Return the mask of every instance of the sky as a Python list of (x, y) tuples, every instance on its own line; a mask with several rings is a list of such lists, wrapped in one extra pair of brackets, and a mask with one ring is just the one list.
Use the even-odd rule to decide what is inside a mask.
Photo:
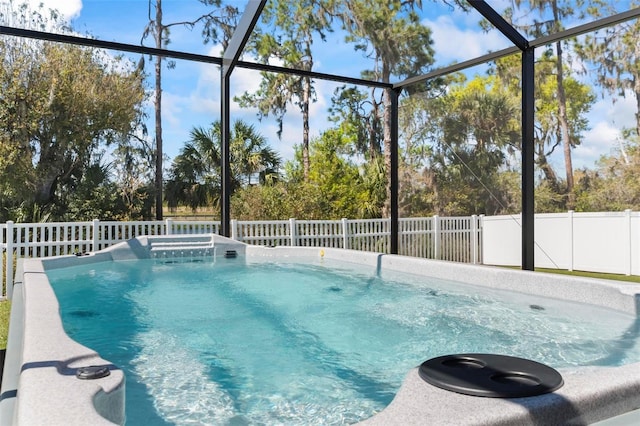
[[(163, 94), (162, 109), (164, 153), (168, 158), (164, 167), (168, 166), (189, 138), (189, 132), (195, 127), (207, 127), (220, 118), (220, 72), (217, 66), (178, 60), (174, 69), (163, 68)], [(58, 9), (78, 33), (91, 35), (102, 40), (114, 41), (138, 45), (148, 19), (148, 0), (27, 0), (35, 4), (42, 3), (47, 7)], [(510, 47), (510, 42), (496, 30), (485, 32), (478, 26), (479, 14), (454, 11), (441, 2), (423, 2), (423, 23), (431, 28), (436, 54), (436, 68), (471, 59), (488, 52)], [(591, 167), (600, 156), (610, 153), (619, 143), (619, 129), (634, 125), (635, 101), (630, 97), (620, 98), (614, 103), (607, 97), (599, 97), (589, 116), (591, 128), (584, 135), (583, 143), (573, 151), (574, 168)], [(326, 42), (317, 41), (314, 48), (314, 71), (360, 78), (360, 71), (371, 67), (370, 61), (344, 41), (344, 34), (337, 32), (328, 34)], [(258, 121), (256, 109), (243, 109), (233, 102), (230, 120), (241, 119), (254, 125), (285, 160), (293, 157), (294, 145), (300, 145), (302, 132), (302, 117), (296, 106), (290, 106), (284, 120), (282, 138), (277, 137), (278, 124), (271, 116)], [(317, 101), (311, 105), (311, 136), (315, 137), (330, 126), (327, 110), (330, 106), (333, 91), (342, 84), (322, 81), (315, 81)], [(221, 46), (203, 44), (199, 29), (189, 30), (173, 26), (169, 49), (216, 56), (221, 56)], [(190, 20), (208, 11), (198, 0), (163, 0), (163, 23), (169, 23)], [(255, 91), (260, 83), (259, 72), (237, 68), (233, 73), (231, 81), (232, 96)], [(489, 1), (496, 10), (501, 11), (510, 4), (510, 0)], [(153, 137), (153, 106), (148, 104), (150, 137)], [(552, 160), (558, 171), (562, 170), (561, 149)], [(153, 69), (151, 60), (147, 56), (146, 63), (151, 89)], [(467, 75), (484, 71), (484, 66), (468, 70)], [(247, 2), (238, 0), (237, 5), (242, 11)], [(129, 55), (135, 63), (140, 59), (139, 55)], [(568, 28), (580, 22), (566, 23)], [(144, 43), (152, 47), (150, 40)]]

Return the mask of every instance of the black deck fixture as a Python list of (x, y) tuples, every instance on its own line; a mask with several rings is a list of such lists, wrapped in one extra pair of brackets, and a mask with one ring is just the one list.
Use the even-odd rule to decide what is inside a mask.
[(110, 371), (108, 366), (88, 366), (84, 367), (77, 368), (76, 374), (76, 378), (84, 380), (91, 380), (98, 379), (106, 377), (110, 375)]
[(531, 360), (505, 355), (472, 353), (466, 354), (449, 355), (433, 358), (422, 363), (418, 370), (421, 378), (432, 385), (447, 390), (467, 395), (484, 397), (505, 398), (513, 398), (537, 396), (557, 390), (564, 384), (562, 377), (558, 371), (546, 365)]

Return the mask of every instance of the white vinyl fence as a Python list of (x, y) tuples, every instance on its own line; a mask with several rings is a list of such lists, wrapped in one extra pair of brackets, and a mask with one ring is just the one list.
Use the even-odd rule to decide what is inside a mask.
[[(0, 297), (5, 297), (7, 286), (13, 285), (15, 261), (19, 258), (56, 256), (95, 251), (138, 236), (188, 234), (219, 233), (220, 221), (183, 221), (168, 219), (161, 221), (115, 222), (94, 220), (89, 222), (50, 223), (10, 223), (0, 224), (0, 281), (5, 283)], [(232, 239), (254, 245), (331, 247), (390, 253), (390, 219), (349, 220), (302, 220), (290, 219), (279, 221), (231, 221)], [(399, 254), (411, 256), (471, 263), (482, 263), (482, 216), (444, 218), (434, 216), (425, 218), (405, 218), (399, 220)]]
[[(610, 273), (630, 275), (640, 275), (640, 213), (627, 210), (622, 212), (609, 212), (577, 213), (570, 211), (565, 213), (543, 214), (536, 214), (534, 226), (535, 237), (535, 267)], [(483, 223), (483, 263), (491, 265), (502, 265), (521, 266), (521, 216), (484, 216)]]

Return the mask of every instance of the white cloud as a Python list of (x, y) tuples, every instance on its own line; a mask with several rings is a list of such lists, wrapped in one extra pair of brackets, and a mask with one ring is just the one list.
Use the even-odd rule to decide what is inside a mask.
[[(165, 147), (165, 153), (171, 157), (177, 155), (182, 145), (189, 137), (188, 132), (195, 126), (208, 126), (214, 121), (220, 119), (220, 67), (208, 64), (181, 64), (175, 70), (169, 71), (174, 79), (178, 75), (183, 84), (171, 87), (165, 83), (163, 93), (163, 120)], [(283, 119), (283, 126), (281, 138), (277, 136), (278, 126), (274, 118), (270, 115), (259, 121), (256, 108), (241, 108), (232, 98), (247, 92), (253, 93), (259, 88), (261, 76), (259, 71), (237, 67), (233, 72), (231, 79), (231, 121), (241, 119), (253, 125), (286, 160), (293, 158), (293, 147), (300, 144), (302, 139), (302, 118), (300, 110), (296, 105), (290, 104)], [(317, 79), (314, 83), (317, 101), (310, 104), (310, 138), (316, 137), (332, 124), (327, 119), (327, 111), (334, 89), (342, 84)], [(208, 49), (209, 55), (218, 55), (221, 46), (214, 46)]]
[(81, 0), (28, 0), (29, 5), (33, 8), (37, 9), (41, 3), (45, 9), (49, 9), (56, 10), (61, 14), (64, 19), (68, 21), (80, 15), (83, 5)]
[(626, 97), (606, 97), (597, 101), (589, 115), (591, 129), (585, 132), (582, 143), (573, 150), (574, 168), (587, 167), (591, 168), (601, 156), (611, 154), (612, 150), (618, 146), (621, 136), (621, 129), (635, 126), (635, 114), (636, 108), (633, 94), (629, 92)]
[(181, 123), (180, 117), (188, 100), (186, 98), (170, 92), (164, 91), (162, 93), (162, 114), (163, 124), (165, 123), (174, 127), (179, 127)]
[[(441, 66), (446, 65), (454, 61), (460, 62), (478, 57), (491, 51), (496, 51), (511, 46), (510, 42), (497, 30), (485, 32), (479, 28), (461, 28), (455, 14), (453, 15), (443, 15), (439, 16), (434, 20), (423, 20), (423, 24), (431, 28), (436, 54), (436, 58)], [(457, 17), (463, 22), (469, 19), (466, 17)], [(479, 16), (476, 14), (473, 18), (477, 21)]]
[(582, 143), (573, 150), (572, 157), (572, 162), (575, 170), (583, 167), (592, 168), (597, 160), (603, 155), (610, 154), (613, 148), (618, 144), (618, 140), (620, 136), (620, 130), (616, 127), (604, 121), (600, 121), (593, 126), (593, 128), (585, 133)]
[[(39, 26), (43, 23), (47, 31), (57, 31), (57, 27), (69, 23), (71, 19), (78, 17), (82, 8), (82, 0), (0, 0), (0, 13), (2, 16), (2, 25), (5, 25), (39, 30), (43, 29)], [(31, 22), (31, 13), (27, 13), (27, 22), (19, 8), (23, 5), (27, 5), (28, 11), (42, 15), (43, 22)], [(51, 20), (51, 15), (50, 10), (57, 10), (60, 19), (55, 21)]]
[(611, 123), (618, 128), (635, 126), (635, 117), (636, 107), (634, 94), (628, 89), (625, 96), (615, 96), (607, 95), (603, 98), (600, 98), (593, 107), (591, 113), (589, 114), (593, 121), (600, 120), (605, 120)]

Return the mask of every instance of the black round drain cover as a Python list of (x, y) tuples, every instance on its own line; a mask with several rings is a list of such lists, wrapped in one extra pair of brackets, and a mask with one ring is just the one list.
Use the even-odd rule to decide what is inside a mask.
[(76, 372), (76, 376), (78, 379), (89, 380), (97, 379), (105, 377), (110, 375), (110, 369), (106, 366), (89, 366), (83, 367), (78, 368)]
[(422, 379), (431, 384), (440, 388), (467, 395), (487, 397), (512, 398), (534, 396), (555, 391), (563, 385), (563, 379), (559, 372), (548, 366), (534, 361), (516, 357), (492, 354), (460, 354), (437, 357), (423, 362), (418, 370)]

